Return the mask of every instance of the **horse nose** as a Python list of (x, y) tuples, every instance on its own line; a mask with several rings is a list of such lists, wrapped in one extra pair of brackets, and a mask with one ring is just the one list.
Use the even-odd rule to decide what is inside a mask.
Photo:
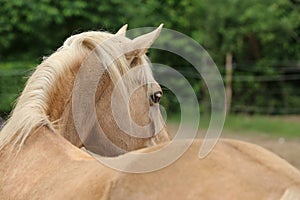
[(151, 99), (153, 103), (159, 103), (160, 99), (161, 99), (162, 93), (161, 91), (159, 91), (155, 92), (155, 93), (151, 95)]

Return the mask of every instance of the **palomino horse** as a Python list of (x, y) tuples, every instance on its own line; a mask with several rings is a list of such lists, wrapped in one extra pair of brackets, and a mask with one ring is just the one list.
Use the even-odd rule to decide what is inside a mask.
[[(86, 143), (79, 138), (73, 121), (71, 100), (75, 76), (81, 67), (89, 67), (82, 63), (84, 59), (95, 47), (114, 35), (102, 32), (88, 32), (71, 37), (65, 42), (63, 47), (44, 61), (30, 78), (10, 118), (0, 134), (1, 139), (0, 166), (0, 199), (164, 199), (168, 198), (173, 199), (300, 199), (300, 172), (277, 156), (255, 145), (231, 140), (220, 140), (210, 154), (204, 159), (199, 160), (197, 154), (202, 141), (196, 140), (184, 155), (171, 165), (160, 170), (144, 174), (133, 174), (116, 171), (98, 162), (87, 153), (79, 149)], [(139, 63), (146, 62), (144, 47), (134, 46), (130, 49), (140, 49), (140, 51), (134, 52), (122, 57), (110, 67), (105, 68), (111, 73), (105, 74), (99, 84), (95, 98), (96, 111), (98, 120), (107, 138), (120, 148), (100, 148), (99, 153), (106, 156), (118, 155), (123, 153), (119, 149), (130, 151), (141, 148), (135, 152), (148, 153), (160, 150), (171, 142), (161, 143), (169, 139), (166, 131), (163, 127), (159, 133), (148, 138), (136, 138), (125, 134), (112, 119), (112, 111), (106, 101), (110, 102), (112, 86), (125, 72)], [(149, 119), (148, 113), (158, 102), (150, 95), (159, 94), (159, 87), (152, 85), (148, 87), (142, 87), (137, 90), (130, 99), (130, 105), (139, 102), (140, 106), (129, 106), (141, 110), (131, 112), (140, 115), (131, 117), (139, 124), (143, 125), (155, 122), (160, 116), (157, 109), (156, 119)], [(125, 40), (127, 45), (134, 45), (145, 44), (149, 47), (158, 35), (161, 27), (153, 32), (137, 38), (131, 41)], [(139, 165), (150, 165), (151, 161), (137, 159), (126, 165), (128, 168)], [(175, 151), (184, 145), (186, 141), (173, 141), (174, 145), (170, 151)], [(109, 49), (114, 50), (122, 41), (118, 41)], [(126, 153), (117, 157), (124, 158), (129, 157), (132, 153)], [(126, 28), (121, 28), (119, 34), (124, 34)], [(151, 131), (155, 132), (155, 125), (149, 127)], [(144, 117), (141, 113), (147, 113)]]

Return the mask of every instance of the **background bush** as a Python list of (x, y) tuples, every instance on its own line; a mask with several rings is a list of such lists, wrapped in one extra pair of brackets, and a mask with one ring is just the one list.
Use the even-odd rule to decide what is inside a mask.
[[(9, 112), (18, 92), (22, 90), (26, 77), (34, 66), (41, 61), (42, 56), (49, 55), (59, 47), (67, 37), (73, 34), (88, 30), (105, 30), (114, 32), (125, 23), (129, 23), (129, 28), (156, 26), (163, 22), (166, 28), (174, 29), (192, 37), (206, 49), (218, 66), (224, 76), (225, 55), (230, 52), (233, 56), (233, 68), (234, 66), (232, 112), (279, 114), (300, 114), (300, 94), (299, 89), (300, 73), (300, 3), (296, 0), (218, 0), (214, 1), (204, 0), (138, 0), (134, 1), (112, 0), (96, 0), (92, 1), (78, 0), (74, 1), (68, 0), (42, 0), (38, 1), (30, 0), (0, 0), (0, 114), (5, 115)], [(190, 81), (196, 92), (201, 103), (201, 110), (205, 112), (209, 111), (209, 98), (206, 91), (205, 86), (200, 77), (195, 77), (191, 67), (178, 57), (157, 51), (151, 51), (150, 56), (154, 62), (167, 64), (182, 72)], [(174, 112), (178, 111), (176, 100), (169, 91), (165, 91), (164, 105), (170, 110)]]

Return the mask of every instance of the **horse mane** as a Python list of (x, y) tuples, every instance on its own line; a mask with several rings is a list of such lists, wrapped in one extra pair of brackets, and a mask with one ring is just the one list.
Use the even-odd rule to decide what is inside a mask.
[[(12, 144), (12, 148), (18, 145), (20, 149), (28, 137), (32, 133), (40, 127), (45, 126), (55, 132), (57, 129), (55, 125), (58, 119), (50, 115), (50, 110), (53, 109), (53, 98), (56, 98), (60, 94), (65, 93), (66, 84), (72, 89), (74, 80), (81, 64), (91, 51), (99, 45), (104, 43), (104, 41), (114, 37), (114, 35), (106, 32), (94, 31), (89, 31), (69, 37), (59, 49), (43, 61), (36, 69), (28, 80), (24, 89), (17, 101), (15, 107), (9, 117), (0, 133), (0, 151), (9, 144)], [(124, 55), (119, 58), (106, 69), (112, 82), (115, 83), (130, 69), (130, 67)], [(146, 78), (152, 70), (147, 70), (147, 72), (143, 73)], [(146, 56), (142, 56), (142, 62), (148, 62)], [(74, 79), (71, 81), (65, 82), (62, 89), (62, 82), (67, 79)], [(110, 46), (108, 49), (113, 50), (115, 47)], [(107, 43), (107, 45), (111, 45), (111, 43)]]

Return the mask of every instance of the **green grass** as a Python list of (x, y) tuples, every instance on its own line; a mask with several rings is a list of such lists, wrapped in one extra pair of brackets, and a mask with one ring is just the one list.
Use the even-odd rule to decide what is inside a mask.
[(300, 119), (299, 117), (299, 121), (295, 120), (289, 120), (289, 116), (248, 116), (238, 115), (234, 115), (226, 118), (224, 129), (227, 130), (239, 132), (255, 132), (268, 134), (276, 136), (295, 137), (299, 137), (300, 135)]
[[(247, 133), (254, 133), (252, 132), (266, 134), (275, 136), (294, 137), (300, 137), (300, 116), (266, 116), (256, 115), (252, 116), (242, 115), (232, 115), (226, 117), (225, 125), (223, 130), (226, 131), (235, 132), (240, 134)], [(200, 124), (200, 129), (207, 129), (209, 122), (209, 118), (201, 115)], [(171, 123), (179, 123), (181, 117), (174, 115), (167, 120)]]

